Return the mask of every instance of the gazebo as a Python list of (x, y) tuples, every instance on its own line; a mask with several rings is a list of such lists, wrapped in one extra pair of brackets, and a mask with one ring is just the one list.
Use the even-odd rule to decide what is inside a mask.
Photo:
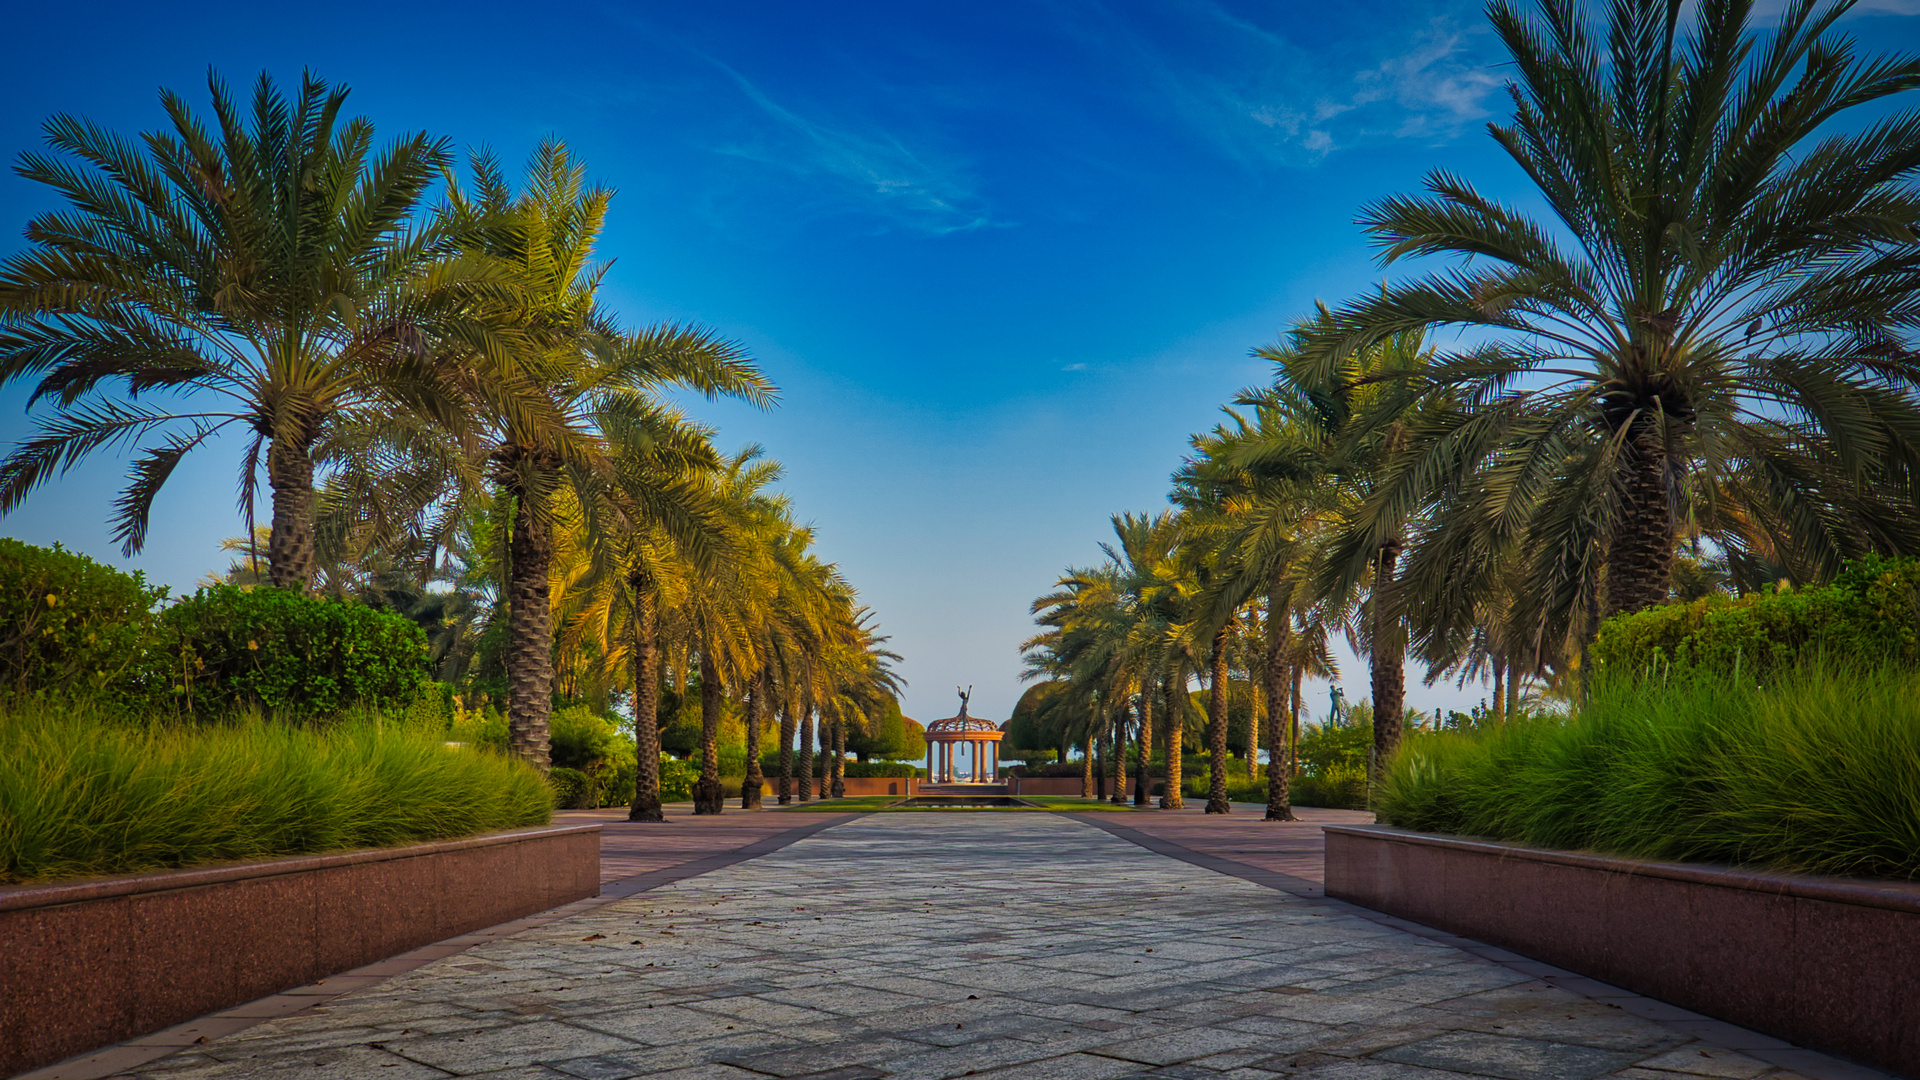
[[(1005, 733), (993, 722), (967, 715), (970, 689), (959, 692), (961, 707), (957, 716), (935, 721), (926, 726), (925, 737), (928, 747), (928, 774), (930, 783), (997, 783), (998, 761), (998, 746)], [(964, 773), (961, 766), (961, 758), (965, 758)]]

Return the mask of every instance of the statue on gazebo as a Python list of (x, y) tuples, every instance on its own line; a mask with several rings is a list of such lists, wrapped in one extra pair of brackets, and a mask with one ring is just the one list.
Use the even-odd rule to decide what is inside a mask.
[(961, 702), (960, 710), (958, 716), (965, 719), (968, 715), (968, 707), (971, 695), (971, 685), (964, 690), (956, 685), (956, 690)]

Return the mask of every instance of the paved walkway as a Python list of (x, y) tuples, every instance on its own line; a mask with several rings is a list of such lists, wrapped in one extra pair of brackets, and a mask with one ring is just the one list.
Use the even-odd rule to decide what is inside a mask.
[(865, 815), (764, 854), (494, 938), (296, 1014), (227, 1035), (147, 1066), (140, 1074), (172, 1080), (296, 1076), (584, 1078), (660, 1077), (664, 1080), (1025, 1078), (1226, 1077), (1242, 1080), (1456, 1080), (1460, 1075), (1552, 1080), (1871, 1075), (1722, 1025), (1647, 1002), (1591, 983), (1591, 995), (1545, 981), (1555, 973), (1493, 949), (1477, 953), (1348, 906), (1253, 883), (1273, 871), (1222, 860), (1226, 874), (1154, 852), (1115, 832), (1157, 816), (931, 813)]
[(667, 806), (668, 824), (628, 822), (626, 808), (585, 811), (559, 811), (553, 816), (555, 825), (602, 824), (601, 877), (603, 883), (683, 868), (696, 874), (716, 867), (716, 860), (792, 830), (840, 820), (844, 813), (797, 810), (770, 812), (772, 799), (768, 808), (758, 812), (742, 811), (732, 805), (718, 816), (694, 816), (691, 803)]

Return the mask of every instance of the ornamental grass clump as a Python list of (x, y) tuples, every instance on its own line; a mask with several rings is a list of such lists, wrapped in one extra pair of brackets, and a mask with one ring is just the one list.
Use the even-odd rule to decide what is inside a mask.
[(505, 756), (447, 746), (439, 736), (388, 723), (349, 720), (325, 729), (245, 720), (219, 724), (134, 725), (110, 721), (71, 704), (26, 701), (0, 713), (0, 884), (406, 844), (547, 823), (553, 801), (548, 786), (534, 769)]
[(1666, 860), (1723, 863), (1809, 873), (1920, 880), (1920, 673), (1896, 668), (1868, 669), (1815, 661), (1775, 672), (1765, 687), (1718, 677), (1614, 679), (1597, 686), (1588, 704), (1569, 717), (1536, 717), (1478, 731), (1421, 736), (1396, 755), (1378, 794), (1381, 821), (1421, 831), (1473, 835), (1539, 846)]

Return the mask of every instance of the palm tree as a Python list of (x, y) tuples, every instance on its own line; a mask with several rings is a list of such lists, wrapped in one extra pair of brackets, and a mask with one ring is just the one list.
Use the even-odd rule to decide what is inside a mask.
[(1352, 602), (1356, 587), (1367, 588), (1357, 636), (1368, 652), (1374, 713), (1374, 761), (1382, 769), (1401, 742), (1405, 700), (1405, 663), (1408, 635), (1400, 562), (1409, 530), (1421, 528), (1423, 507), (1395, 504), (1391, 512), (1380, 507), (1375, 497), (1396, 463), (1404, 459), (1410, 430), (1453, 404), (1446, 391), (1411, 398), (1386, 391), (1387, 382), (1428, 370), (1433, 356), (1420, 329), (1408, 329), (1341, 354), (1336, 363), (1314, 359), (1310, 351), (1316, 339), (1331, 332), (1334, 315), (1322, 307), (1280, 342), (1255, 351), (1276, 364), (1273, 386), (1243, 392), (1238, 401), (1271, 417), (1233, 448), (1237, 466), (1267, 473), (1290, 489), (1319, 487), (1317, 520), (1338, 519), (1343, 533), (1318, 555), (1317, 599), (1340, 609)]
[(374, 152), (371, 122), (340, 117), (348, 92), (308, 73), (291, 103), (264, 73), (255, 85), (250, 114), (211, 73), (212, 129), (171, 91), (161, 95), (172, 126), (132, 142), (79, 117), (55, 116), (44, 127), (53, 154), (24, 154), (20, 174), (55, 189), (70, 206), (35, 217), (26, 230), (32, 246), (0, 263), (0, 383), (38, 376), (34, 399), (55, 401), (59, 410), (0, 462), (0, 514), (18, 508), (32, 490), (103, 447), (137, 447), (137, 458), (111, 520), (126, 554), (138, 552), (146, 540), (153, 501), (184, 456), (232, 427), (249, 433), (239, 489), (249, 532), (262, 456), (273, 498), (267, 557), (272, 584), (305, 590), (314, 572), (314, 481), (319, 450), (345, 428), (384, 425), (409, 414), (458, 428), (462, 414), (438, 361), (448, 340), (482, 355), (498, 354), (515, 332), (464, 318), (470, 304), (507, 288), (483, 267), (453, 257), (451, 231), (411, 226), (410, 218), (449, 160), (446, 141), (410, 134)]
[[(1920, 303), (1914, 223), (1920, 220), (1920, 119), (1900, 112), (1845, 132), (1845, 118), (1920, 85), (1920, 60), (1905, 56), (1864, 59), (1832, 28), (1850, 4), (1797, 0), (1767, 32), (1755, 30), (1750, 1), (1613, 0), (1602, 38), (1575, 0), (1541, 0), (1530, 15), (1501, 0), (1489, 14), (1513, 61), (1514, 118), (1491, 133), (1532, 182), (1551, 215), (1545, 222), (1483, 196), (1461, 177), (1433, 172), (1423, 193), (1372, 204), (1361, 217), (1387, 262), (1423, 255), (1460, 262), (1343, 306), (1305, 349), (1325, 374), (1355, 352), (1414, 328), (1464, 328), (1466, 346), (1437, 355), (1429, 368), (1391, 373), (1392, 396), (1406, 399), (1447, 391), (1464, 403), (1408, 430), (1409, 449), (1369, 498), (1348, 557), (1379, 549), (1419, 505), (1452, 499), (1488, 549), (1528, 552), (1514, 622), (1539, 638), (1561, 627), (1582, 646), (1603, 616), (1664, 602), (1685, 522), (1729, 523), (1714, 537), (1734, 555), (1769, 544), (1800, 573), (1823, 576), (1855, 552), (1920, 550), (1911, 502), (1920, 450), (1920, 362), (1906, 344)], [(1776, 522), (1761, 536), (1734, 523)]]
[[(1151, 517), (1124, 513), (1113, 518), (1115, 542), (1101, 545), (1108, 561), (1099, 567), (1071, 569), (1059, 579), (1056, 591), (1034, 600), (1032, 608), (1043, 631), (1023, 644), (1029, 678), (1046, 678), (1059, 688), (1041, 698), (1040, 717), (1056, 734), (1063, 751), (1074, 742), (1087, 742), (1137, 696), (1139, 751), (1135, 801), (1145, 804), (1155, 740), (1153, 696), (1157, 693), (1166, 701), (1160, 711), (1169, 740), (1167, 788), (1162, 808), (1180, 808), (1180, 760), (1187, 706), (1184, 686), (1194, 657), (1186, 626), (1196, 586), (1180, 555), (1181, 533), (1177, 514), (1165, 513)], [(1092, 785), (1090, 760), (1085, 767), (1089, 791)]]
[[(489, 158), (475, 160), (471, 193), (451, 185), (448, 215), (471, 240), (475, 255), (520, 285), (518, 302), (488, 310), (491, 321), (528, 330), (525, 344), (499, 365), (476, 365), (467, 372), (468, 405), (483, 433), (484, 477), (513, 500), (507, 579), (510, 744), (514, 752), (545, 768), (553, 670), (551, 578), (556, 497), (565, 488), (582, 508), (598, 507), (610, 466), (603, 431), (659, 412), (658, 394), (670, 387), (688, 387), (711, 397), (724, 394), (762, 405), (771, 404), (775, 390), (738, 346), (699, 329), (667, 325), (623, 333), (595, 298), (604, 268), (591, 262), (612, 191), (585, 183), (585, 170), (561, 143), (548, 142), (534, 154), (524, 192), (515, 196)], [(480, 495), (472, 468), (459, 476), (471, 498)]]

